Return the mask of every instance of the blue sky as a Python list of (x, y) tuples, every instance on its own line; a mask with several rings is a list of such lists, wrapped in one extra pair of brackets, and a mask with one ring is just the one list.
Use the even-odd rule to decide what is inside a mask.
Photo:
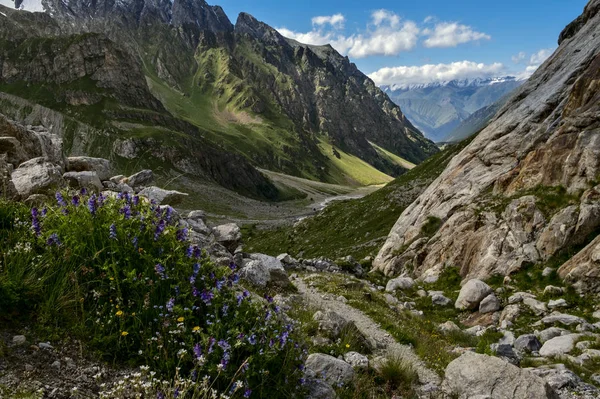
[(244, 11), (278, 29), (286, 36), (314, 44), (331, 42), (336, 49), (346, 55), (379, 84), (401, 84), (418, 83), (455, 78), (484, 77), (505, 75), (529, 76), (556, 47), (558, 35), (564, 27), (581, 13), (588, 0), (506, 0), (499, 2), (476, 0), (383, 0), (365, 1), (345, 0), (299, 1), (263, 0), (250, 2), (235, 0), (219, 0), (218, 4), (222, 6), (233, 22), (239, 12)]

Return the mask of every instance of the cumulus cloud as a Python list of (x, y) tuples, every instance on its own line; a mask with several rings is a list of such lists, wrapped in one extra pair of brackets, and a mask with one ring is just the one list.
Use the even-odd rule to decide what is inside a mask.
[(440, 48), (455, 47), (461, 44), (473, 41), (484, 40), (490, 40), (491, 36), (484, 33), (475, 31), (472, 27), (454, 22), (441, 22), (436, 24), (433, 29), (424, 29), (423, 34), (428, 37), (424, 41), (425, 47), (432, 48)]
[(501, 63), (486, 64), (469, 61), (462, 61), (446, 64), (429, 64), (421, 66), (409, 66), (387, 67), (381, 69), (368, 76), (378, 85), (393, 85), (399, 87), (405, 87), (409, 85), (448, 81), (459, 79), (490, 78), (495, 77), (504, 72), (506, 67)]
[(317, 16), (312, 18), (312, 24), (315, 26), (321, 26), (329, 24), (336, 29), (340, 29), (344, 28), (345, 18), (343, 14), (338, 13), (330, 16)]
[[(343, 15), (339, 14), (329, 17), (313, 17), (313, 29), (309, 32), (298, 32), (283, 28), (276, 29), (284, 36), (303, 43), (317, 45), (330, 44), (341, 53), (356, 58), (362, 58), (375, 55), (394, 56), (404, 51), (412, 50), (418, 43), (420, 29), (414, 21), (402, 21), (398, 15), (388, 10), (377, 10), (372, 13), (370, 23), (365, 32), (347, 36), (335, 31), (324, 29), (327, 24), (335, 27), (334, 22), (339, 24)], [(337, 15), (340, 15), (335, 20), (331, 19)]]
[(542, 49), (530, 55), (525, 52), (520, 52), (512, 57), (513, 62), (517, 64), (521, 64), (525, 65), (525, 69), (516, 75), (520, 79), (527, 79), (552, 55), (556, 48), (545, 48), (547, 49)]

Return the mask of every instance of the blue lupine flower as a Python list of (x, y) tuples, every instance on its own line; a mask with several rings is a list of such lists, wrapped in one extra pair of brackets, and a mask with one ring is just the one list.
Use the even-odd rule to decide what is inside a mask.
[(214, 350), (214, 345), (216, 341), (216, 339), (212, 338), (209, 338), (209, 344), (208, 353), (211, 354)]
[(200, 258), (202, 254), (202, 250), (199, 247), (195, 246), (194, 248), (194, 252), (193, 254), (195, 258)]
[(202, 293), (201, 295), (201, 299), (206, 305), (210, 305), (212, 300), (214, 297), (214, 295), (212, 291), (209, 291), (205, 289)]
[(54, 233), (50, 235), (46, 242), (46, 245), (49, 246), (61, 246), (61, 243), (57, 234), (55, 233)]
[(139, 204), (140, 197), (136, 195), (136, 196), (133, 197), (133, 205), (136, 206)]
[(171, 219), (173, 212), (173, 208), (167, 205), (164, 214), (165, 212), (165, 219), (169, 222)]
[(227, 316), (229, 307), (226, 303), (222, 308), (223, 316)]
[(167, 303), (166, 308), (169, 311), (167, 312), (172, 312), (174, 308), (175, 303), (175, 299), (171, 297)]
[(87, 194), (87, 190), (84, 186), (83, 188), (81, 188), (80, 193), (83, 197), (84, 196)]
[(189, 258), (191, 258), (193, 254), (194, 248), (191, 244), (186, 250), (186, 256)]
[(123, 215), (126, 220), (130, 219), (131, 217), (131, 209), (129, 205), (126, 205), (120, 209), (119, 212), (120, 213)]
[(114, 223), (110, 225), (109, 232), (109, 238), (113, 240), (116, 240), (117, 238), (117, 231), (116, 226)]
[(75, 195), (74, 197), (73, 195), (71, 202), (74, 206), (78, 206), (80, 202), (80, 200), (79, 196)]
[(233, 271), (235, 271), (237, 269), (237, 265), (233, 262), (230, 262), (229, 268)]
[(244, 398), (249, 398), (251, 396), (252, 390), (249, 388), (247, 388), (244, 393)]
[(188, 229), (186, 228), (178, 230), (177, 229), (176, 235), (176, 239), (181, 242), (182, 242), (186, 241), (188, 233)]
[(219, 341), (218, 342), (218, 346), (225, 351), (227, 351), (232, 348), (226, 340), (221, 340)]
[(157, 241), (162, 233), (163, 233), (166, 227), (166, 224), (164, 220), (160, 220), (157, 226), (155, 231), (154, 240)]
[(194, 348), (193, 349), (194, 354), (197, 360), (198, 359), (202, 356), (202, 350), (199, 344), (195, 344)]
[(31, 212), (32, 218), (32, 228), (36, 236), (40, 236), (41, 232), (41, 226), (38, 219), (39, 213), (37, 208), (32, 208)]
[(135, 249), (136, 248), (137, 250), (138, 246), (138, 242), (139, 240), (137, 236), (136, 236), (132, 239), (132, 243)]
[(68, 206), (64, 199), (61, 193), (60, 192), (56, 192), (55, 197), (59, 206), (64, 207)]
[(45, 207), (44, 207), (41, 212), (41, 216), (44, 217), (47, 215), (48, 209)]
[(155, 266), (155, 270), (156, 272), (163, 280), (167, 278), (165, 268), (159, 263)]
[(95, 194), (92, 194), (88, 200), (88, 204), (87, 205), (90, 212), (93, 216), (95, 216), (97, 209), (97, 205), (96, 201), (97, 199)]
[(199, 292), (197, 288), (195, 287), (194, 286), (192, 290), (192, 294), (194, 297), (198, 297), (199, 296)]

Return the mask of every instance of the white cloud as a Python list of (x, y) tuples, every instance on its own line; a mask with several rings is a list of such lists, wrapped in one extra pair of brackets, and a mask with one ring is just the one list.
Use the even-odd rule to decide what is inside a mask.
[(356, 58), (362, 58), (376, 55), (393, 56), (405, 51), (411, 50), (417, 45), (420, 31), (419, 27), (412, 21), (402, 21), (398, 15), (386, 10), (378, 10), (371, 13), (371, 25), (365, 32), (346, 36), (338, 32), (323, 29), (322, 26), (332, 23), (323, 19), (313, 20), (314, 29), (309, 32), (297, 32), (284, 28), (276, 29), (284, 36), (308, 44), (317, 45), (330, 44), (341, 53)]
[(501, 63), (486, 64), (469, 61), (461, 61), (448, 64), (429, 64), (421, 66), (409, 66), (387, 67), (381, 69), (368, 76), (378, 85), (394, 85), (402, 87), (414, 84), (421, 84), (448, 81), (459, 79), (489, 78), (498, 76), (504, 72), (506, 67)]
[(429, 16), (427, 16), (423, 21), (424, 23), (428, 23), (432, 22), (436, 20), (436, 17), (431, 15)]
[(425, 47), (434, 48), (456, 47), (457, 45), (473, 41), (484, 40), (490, 40), (491, 36), (484, 33), (475, 31), (469, 26), (460, 24), (453, 22), (440, 22), (432, 29), (424, 29), (423, 34), (428, 37), (424, 42)]
[(336, 29), (343, 29), (345, 21), (345, 18), (343, 14), (338, 13), (330, 16), (317, 16), (312, 18), (312, 24), (316, 26), (321, 26), (329, 24)]
[(545, 48), (547, 49), (542, 49), (537, 52), (530, 55), (524, 52), (520, 52), (516, 55), (512, 57), (513, 62), (517, 64), (526, 64), (526, 69), (518, 73), (517, 76), (520, 79), (527, 79), (552, 55), (556, 48)]

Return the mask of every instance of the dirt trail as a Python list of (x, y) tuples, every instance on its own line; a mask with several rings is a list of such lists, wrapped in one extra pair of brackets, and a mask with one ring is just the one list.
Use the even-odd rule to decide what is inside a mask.
[(418, 374), (420, 383), (425, 384), (432, 383), (436, 385), (440, 385), (441, 379), (439, 375), (432, 370), (426, 367), (422, 361), (414, 352), (410, 346), (401, 344), (395, 341), (393, 337), (369, 317), (359, 310), (337, 300), (324, 299), (323, 294), (313, 287), (308, 287), (304, 281), (300, 278), (296, 278), (293, 283), (309, 304), (318, 308), (327, 309), (331, 310), (339, 314), (348, 320), (354, 322), (361, 333), (378, 343), (377, 354), (384, 355), (394, 354), (411, 363), (414, 367)]

